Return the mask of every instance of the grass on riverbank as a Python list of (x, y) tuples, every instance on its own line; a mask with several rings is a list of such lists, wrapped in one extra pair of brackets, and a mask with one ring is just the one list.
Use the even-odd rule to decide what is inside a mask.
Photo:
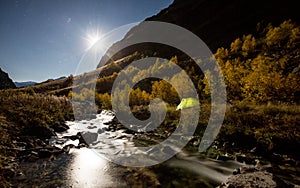
[[(228, 153), (234, 155), (237, 153), (249, 153), (250, 151), (260, 156), (267, 158), (271, 157), (274, 153), (291, 156), (293, 159), (299, 160), (298, 148), (300, 148), (300, 129), (299, 125), (300, 119), (300, 109), (299, 105), (293, 104), (265, 104), (261, 105), (246, 103), (236, 103), (238, 104), (228, 106), (226, 112), (222, 126), (218, 135), (212, 147), (207, 151), (207, 155), (214, 158), (221, 153)], [(196, 137), (201, 138), (205, 130), (209, 119), (210, 111), (210, 106), (202, 103), (199, 122), (195, 135)], [(187, 148), (195, 151), (199, 148), (191, 143)]]
[[(290, 156), (295, 159), (299, 160), (298, 148), (300, 148), (300, 129), (299, 125), (300, 119), (300, 109), (299, 105), (293, 104), (262, 104), (242, 103), (240, 102), (232, 105), (227, 105), (224, 121), (215, 141), (206, 153), (209, 157), (216, 158), (219, 154), (221, 155), (227, 153), (234, 155), (237, 153), (247, 153), (251, 152), (257, 155), (265, 158), (272, 157), (273, 153)], [(211, 106), (205, 102), (200, 105), (200, 115), (198, 125), (194, 134), (194, 138), (185, 149), (193, 151), (198, 151), (198, 147), (209, 120), (211, 112)], [(174, 106), (169, 106), (165, 119), (159, 127), (155, 134), (161, 135), (162, 138), (167, 138), (177, 127), (179, 122), (181, 111), (176, 111)], [(134, 114), (137, 118), (142, 120), (150, 117), (150, 113), (145, 106), (140, 106), (132, 108)], [(150, 132), (148, 136), (152, 136)]]
[(252, 149), (256, 148), (256, 151), (263, 155), (267, 156), (273, 153), (286, 154), (290, 155), (296, 158), (300, 159), (297, 151), (300, 146), (300, 129), (299, 125), (300, 119), (300, 106), (293, 104), (288, 105), (286, 104), (273, 105), (275, 104), (262, 105), (241, 104), (233, 106), (227, 110), (223, 125), (219, 134), (218, 140), (221, 144), (225, 144), (225, 148), (234, 151), (240, 150), (241, 151), (249, 151)]
[[(296, 159), (300, 159), (300, 157), (297, 152), (300, 147), (300, 129), (299, 125), (300, 119), (300, 109), (299, 105), (293, 104), (264, 104), (260, 105), (248, 103), (238, 103), (234, 105), (228, 105), (222, 126), (216, 140), (214, 143), (219, 149), (214, 153), (217, 154), (220, 149), (226, 152), (230, 152), (233, 154), (237, 152), (247, 153), (255, 148), (256, 153), (267, 157), (274, 153), (289, 155)], [(200, 116), (197, 129), (194, 135), (198, 138), (201, 139), (207, 126), (211, 110), (210, 105), (205, 103), (200, 105)], [(180, 111), (176, 111), (174, 107), (169, 107), (165, 120), (160, 127), (169, 131), (169, 132), (175, 129), (179, 123)], [(191, 142), (189, 149), (197, 151), (199, 142), (195, 147), (196, 141), (193, 145)], [(139, 118), (139, 113), (135, 112)], [(134, 108), (135, 110), (140, 108)]]
[(0, 91), (0, 137), (1, 141), (0, 146), (0, 187), (9, 187), (9, 177), (15, 173), (13, 165), (17, 154), (17, 147), (16, 143), (25, 141), (21, 138), (28, 137), (28, 135), (31, 139), (38, 138), (46, 138), (50, 136), (57, 127), (62, 125), (67, 120), (72, 119), (72, 107), (70, 102), (67, 98), (31, 93), (32, 94), (18, 93), (12, 90)]

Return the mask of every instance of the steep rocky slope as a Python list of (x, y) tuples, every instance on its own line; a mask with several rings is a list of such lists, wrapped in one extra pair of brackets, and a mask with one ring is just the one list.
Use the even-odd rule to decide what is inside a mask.
[[(299, 24), (300, 17), (298, 9), (297, 1), (291, 0), (282, 1), (280, 0), (266, 0), (262, 1), (258, 0), (232, 0), (228, 1), (222, 0), (174, 0), (174, 2), (167, 8), (163, 10), (158, 14), (146, 19), (146, 21), (162, 21), (172, 23), (188, 29), (201, 38), (209, 47), (213, 53), (220, 47), (228, 47), (232, 41), (238, 37), (242, 37), (244, 34), (255, 33), (258, 28), (263, 28), (269, 23), (277, 25), (285, 20), (291, 19), (291, 20)], [(155, 52), (166, 57), (172, 56), (174, 52), (170, 54), (170, 50), (166, 50), (160, 46), (154, 47), (148, 44), (141, 44), (135, 45), (118, 52), (112, 59), (117, 60), (132, 54), (137, 51), (151, 55)], [(132, 40), (139, 34), (140, 30), (139, 26), (136, 26), (129, 31), (124, 38), (124, 39), (116, 43), (109, 49), (107, 54), (113, 54), (121, 43)], [(106, 62), (109, 57), (105, 55), (100, 62)]]
[(16, 88), (16, 87), (12, 80), (11, 80), (6, 72), (2, 71), (1, 67), (0, 70), (0, 89)]

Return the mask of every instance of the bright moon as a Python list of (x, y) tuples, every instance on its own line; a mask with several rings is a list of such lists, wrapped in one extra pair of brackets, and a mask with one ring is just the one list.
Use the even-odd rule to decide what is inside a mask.
[(85, 39), (87, 40), (88, 44), (88, 48), (91, 48), (94, 44), (98, 42), (98, 41), (101, 37), (101, 36), (98, 31), (95, 33), (91, 33), (87, 34), (86, 38)]

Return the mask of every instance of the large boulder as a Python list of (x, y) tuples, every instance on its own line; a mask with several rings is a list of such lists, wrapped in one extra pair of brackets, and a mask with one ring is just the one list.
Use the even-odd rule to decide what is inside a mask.
[(239, 168), (224, 182), (218, 187), (221, 188), (235, 188), (239, 187), (248, 188), (256, 187), (263, 188), (287, 187), (294, 187), (286, 183), (281, 179), (272, 173), (262, 166), (258, 164), (254, 166), (250, 165), (250, 166), (246, 165)]
[(242, 174), (240, 174), (234, 175), (228, 178), (226, 182), (221, 185), (220, 187), (225, 188), (232, 188), (239, 187), (250, 188), (254, 187), (267, 188), (273, 188), (277, 187), (277, 183), (273, 180), (273, 174), (270, 173), (265, 171), (256, 171), (258, 172), (253, 172)]
[(87, 145), (88, 145), (96, 141), (98, 137), (98, 133), (87, 132), (83, 132), (79, 134), (81, 135), (79, 139), (79, 143), (83, 143)]

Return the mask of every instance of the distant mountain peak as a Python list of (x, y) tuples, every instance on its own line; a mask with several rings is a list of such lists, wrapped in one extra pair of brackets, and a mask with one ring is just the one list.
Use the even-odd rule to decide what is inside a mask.
[(37, 82), (30, 81), (27, 81), (23, 82), (14, 82), (17, 88), (23, 87), (27, 87), (35, 85)]

